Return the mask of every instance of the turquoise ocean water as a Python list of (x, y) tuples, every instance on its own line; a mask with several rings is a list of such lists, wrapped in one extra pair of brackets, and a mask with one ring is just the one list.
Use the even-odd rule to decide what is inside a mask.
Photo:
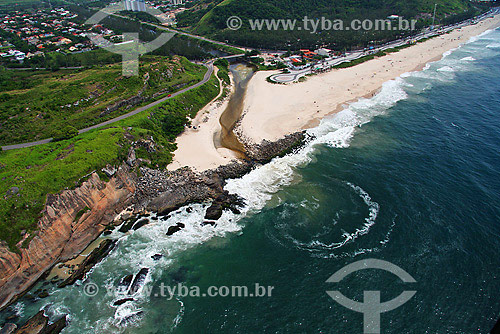
[[(297, 153), (272, 161), (240, 179), (230, 180), (225, 189), (242, 195), (248, 203), (240, 215), (225, 213), (216, 227), (200, 226), (204, 210), (202, 204), (192, 206), (193, 210), (180, 209), (167, 220), (146, 226), (127, 235), (113, 233), (119, 240), (117, 248), (89, 274), (86, 283), (93, 282), (101, 289), (95, 297), (85, 296), (83, 284), (57, 290), (47, 284), (51, 296), (44, 299), (22, 299), (1, 315), (2, 319), (15, 312), (21, 322), (43, 307), (52, 319), (67, 312), (70, 322), (64, 333), (363, 333), (363, 315), (341, 307), (326, 294), (327, 290), (339, 290), (350, 298), (362, 301), (364, 290), (380, 290), (383, 301), (394, 298), (405, 290), (417, 290), (415, 296), (404, 305), (381, 316), (382, 333), (488, 333), (500, 315), (500, 30), (478, 36), (420, 71), (386, 83), (375, 97), (356, 102), (310, 131), (316, 138)], [(112, 305), (121, 296), (107, 296), (106, 289), (115, 287), (122, 276), (138, 272), (143, 267), (151, 268), (144, 287), (156, 287), (162, 282), (167, 285), (199, 286), (202, 292), (211, 286), (274, 286), (272, 297), (174, 297), (135, 295), (133, 301), (117, 306)], [(418, 281), (408, 286), (392, 274), (372, 269), (352, 274), (338, 284), (326, 283), (329, 276), (349, 263), (368, 258), (382, 259), (400, 266)], [(171, 237), (164, 236), (168, 227), (182, 220), (187, 228)], [(165, 255), (158, 262), (150, 258), (156, 252)]]

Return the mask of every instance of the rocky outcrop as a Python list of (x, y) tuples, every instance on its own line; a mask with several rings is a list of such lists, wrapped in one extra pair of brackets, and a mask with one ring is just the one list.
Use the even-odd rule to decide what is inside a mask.
[[(48, 195), (45, 208), (41, 215), (36, 232), (19, 243), (20, 253), (11, 252), (5, 244), (0, 244), (0, 308), (2, 308), (37, 281), (43, 274), (55, 264), (75, 257), (91, 242), (112, 223), (117, 214), (133, 203), (136, 213), (146, 210), (164, 215), (190, 203), (197, 203), (214, 200), (203, 224), (215, 226), (223, 210), (227, 209), (237, 213), (240, 199), (224, 192), (223, 187), (226, 179), (241, 177), (257, 165), (267, 162), (276, 156), (285, 155), (301, 145), (306, 139), (305, 132), (297, 132), (275, 142), (264, 142), (258, 145), (245, 144), (249, 160), (236, 162), (200, 173), (184, 168), (172, 172), (140, 167), (140, 177), (135, 176), (131, 169), (138, 165), (134, 148), (130, 150), (126, 162), (117, 169), (111, 166), (106, 166), (107, 176), (113, 175), (109, 182), (103, 182), (95, 172), (77, 189), (64, 191), (57, 195)], [(129, 216), (121, 221), (130, 220), (124, 224), (125, 231), (133, 227), (140, 228), (146, 221), (134, 226), (138, 218)], [(155, 144), (152, 138), (139, 145), (154, 150)], [(21, 247), (23, 241), (29, 241), (27, 249)], [(179, 230), (184, 226), (175, 225)]]
[(48, 326), (48, 318), (44, 316), (44, 312), (43, 311), (39, 311), (36, 315), (29, 319), (22, 327), (17, 330), (16, 334), (26, 334), (43, 333), (44, 329)]
[[(45, 272), (58, 262), (67, 260), (77, 255), (104, 230), (106, 226), (112, 222), (117, 213), (121, 211), (132, 202), (136, 187), (136, 182), (134, 174), (130, 173), (127, 166), (123, 165), (109, 182), (103, 182), (96, 173), (90, 175), (88, 179), (79, 187), (73, 190), (66, 190), (56, 195), (48, 195), (45, 208), (38, 223), (38, 230), (31, 236), (26, 235), (25, 238), (32, 238), (27, 248), (21, 248), (22, 241), (18, 244), (20, 254), (10, 251), (6, 245), (0, 245), (0, 307), (4, 306), (16, 296), (28, 288)], [(79, 217), (78, 212), (86, 211)]]
[(141, 268), (141, 269), (136, 275), (133, 280), (129, 290), (128, 291), (128, 295), (132, 295), (136, 293), (143, 286), (147, 276), (149, 272), (149, 268)]
[(167, 236), (170, 236), (179, 231), (186, 226), (185, 225), (185, 224), (178, 222), (177, 224), (169, 227), (166, 233)]
[(240, 213), (239, 209), (244, 205), (244, 200), (238, 196), (234, 194), (230, 194), (226, 191), (225, 191), (215, 199), (212, 203), (210, 207), (206, 210), (205, 219), (217, 220), (221, 217), (224, 210), (229, 210), (236, 214)]
[(290, 134), (274, 142), (264, 140), (259, 144), (249, 143), (248, 141), (242, 140), (245, 147), (247, 156), (254, 161), (261, 163), (267, 163), (273, 158), (279, 156), (283, 156), (302, 146), (304, 142), (308, 139), (308, 134), (304, 131)]
[(81, 280), (87, 272), (91, 270), (93, 266), (100, 262), (114, 247), (117, 241), (115, 240), (106, 239), (100, 243), (99, 247), (93, 250), (78, 267), (78, 269), (69, 277), (58, 285), (59, 288), (65, 287), (65, 286), (73, 284), (78, 280)]
[(246, 149), (249, 160), (235, 162), (202, 173), (198, 173), (186, 167), (172, 172), (155, 170), (147, 168), (141, 168), (142, 176), (138, 183), (137, 199), (136, 203), (142, 203), (148, 211), (156, 212), (160, 215), (166, 215), (189, 203), (198, 203), (213, 199), (215, 200), (207, 210), (206, 219), (215, 220), (221, 217), (223, 209), (228, 209), (238, 213), (238, 206), (241, 206), (240, 200), (231, 195), (224, 193), (223, 188), (225, 180), (240, 177), (247, 173), (257, 165), (269, 162), (272, 158), (285, 155), (300, 147), (307, 139), (306, 132), (298, 132), (289, 135), (275, 142), (264, 141), (260, 144), (245, 144)]
[(14, 334), (57, 334), (61, 332), (66, 326), (66, 316), (62, 317), (53, 323), (49, 325), (49, 319), (45, 316), (43, 311), (39, 311), (36, 315), (31, 318), (20, 328)]
[(145, 202), (153, 198), (149, 203), (145, 203), (147, 210), (156, 212), (161, 215), (165, 215), (187, 204), (197, 202), (202, 202), (208, 199), (217, 197), (222, 191), (222, 181), (218, 176), (214, 175), (211, 177), (197, 173), (188, 168), (180, 169), (172, 172), (155, 170), (147, 168), (141, 168), (141, 174), (144, 176), (139, 180), (138, 193), (138, 202)]

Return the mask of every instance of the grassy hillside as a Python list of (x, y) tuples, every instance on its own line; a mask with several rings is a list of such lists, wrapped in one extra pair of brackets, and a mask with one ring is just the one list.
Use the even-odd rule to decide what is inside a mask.
[[(315, 47), (319, 45), (326, 45), (333, 49), (342, 50), (346, 48), (365, 46), (374, 41), (383, 41), (395, 38), (405, 32), (397, 31), (326, 31), (313, 35), (308, 31), (284, 31), (281, 26), (278, 31), (251, 31), (248, 19), (298, 19), (301, 24), (303, 17), (314, 18), (342, 19), (345, 23), (355, 19), (384, 19), (388, 16), (394, 14), (410, 19), (418, 18), (418, 27), (430, 25), (435, 2), (438, 4), (437, 15), (437, 22), (447, 23), (477, 14), (485, 8), (468, 0), (415, 0), (410, 2), (403, 0), (308, 0), (301, 1), (275, 0), (270, 1), (264, 0), (202, 0), (189, 10), (178, 16), (178, 26), (194, 32), (212, 37), (221, 40), (227, 40), (237, 45), (266, 48), (295, 49), (302, 47)], [(227, 28), (226, 21), (230, 16), (238, 16), (243, 20), (243, 27), (235, 32)]]
[[(0, 132), (1, 144), (6, 144), (31, 141), (51, 137), (55, 133), (69, 124), (78, 129), (102, 122), (128, 112), (133, 108), (167, 94), (172, 93), (201, 80), (206, 70), (203, 66), (194, 64), (181, 57), (145, 57), (141, 60), (140, 75), (128, 78), (121, 75), (122, 68), (120, 63), (78, 71), (63, 70), (54, 72), (46, 71), (25, 71), (0, 69)], [(122, 100), (128, 102), (121, 105)]]
[(164, 168), (171, 160), (176, 136), (182, 132), (190, 117), (194, 117), (199, 110), (217, 95), (219, 91), (218, 80), (213, 76), (208, 82), (197, 88), (175, 97), (151, 109), (105, 128), (92, 131), (70, 139), (30, 148), (0, 152), (0, 193), (2, 197), (0, 204), (0, 240), (6, 241), (12, 250), (16, 250), (16, 244), (24, 233), (33, 232), (40, 213), (44, 206), (47, 194), (57, 193), (66, 188), (72, 188), (79, 185), (83, 177), (94, 170), (98, 171), (107, 164), (119, 164), (124, 160), (132, 142), (153, 137), (155, 144), (155, 150), (151, 152), (136, 148), (137, 157), (145, 160), (141, 163), (154, 167)]

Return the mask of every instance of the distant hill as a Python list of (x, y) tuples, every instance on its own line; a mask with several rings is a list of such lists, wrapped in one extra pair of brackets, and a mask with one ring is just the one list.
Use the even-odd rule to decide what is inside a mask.
[[(300, 47), (313, 47), (322, 45), (339, 50), (346, 48), (365, 46), (371, 42), (388, 40), (408, 33), (399, 31), (325, 31), (315, 35), (303, 30), (286, 31), (281, 28), (275, 31), (263, 30), (259, 31), (251, 30), (248, 19), (297, 19), (301, 25), (303, 17), (316, 18), (324, 17), (331, 20), (340, 19), (349, 22), (354, 19), (384, 19), (391, 15), (402, 16), (407, 19), (418, 18), (418, 28), (430, 25), (435, 2), (437, 4), (436, 23), (452, 23), (475, 15), (486, 9), (486, 6), (466, 0), (390, 0), (235, 0), (202, 0), (197, 2), (188, 10), (178, 16), (178, 26), (196, 33), (238, 45), (263, 48), (296, 49)], [(234, 31), (227, 28), (227, 19), (232, 16), (237, 16), (242, 19), (243, 25), (241, 29)]]

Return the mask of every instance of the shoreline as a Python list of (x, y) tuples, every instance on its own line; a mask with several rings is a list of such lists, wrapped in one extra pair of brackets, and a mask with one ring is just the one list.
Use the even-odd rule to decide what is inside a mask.
[(384, 83), (395, 79), (406, 73), (420, 71), (429, 63), (442, 59), (444, 54), (463, 45), (473, 37), (500, 26), (500, 14), (493, 18), (489, 18), (474, 25), (466, 26), (390, 54), (348, 68), (335, 70), (308, 77), (305, 82), (284, 85), (270, 84), (265, 80), (270, 72), (258, 72), (249, 83), (246, 98), (244, 104), (244, 116), (241, 121), (239, 132), (250, 141), (258, 143), (264, 140), (274, 141), (288, 134), (313, 127), (318, 125), (321, 119), (339, 112), (347, 105), (357, 100), (375, 95), (381, 88)]
[[(234, 92), (234, 80), (231, 73), (229, 72), (231, 83), (227, 88), (229, 89), (228, 95), (221, 101), (219, 99), (224, 90), (223, 84), (221, 80), (217, 75), (218, 69), (214, 67), (216, 76), (219, 81), (221, 87), (218, 96), (197, 113), (196, 117), (192, 121), (191, 127), (185, 129), (183, 133), (176, 138), (177, 149), (174, 153), (173, 161), (167, 166), (167, 170), (171, 171), (188, 166), (198, 171), (203, 171), (216, 168), (220, 166), (228, 164), (237, 158), (236, 154), (230, 150), (223, 148), (217, 148), (214, 142), (215, 136), (218, 136), (222, 130), (219, 120), (221, 116), (228, 104), (229, 98)], [(200, 157), (199, 155), (200, 151), (204, 154)]]
[[(442, 58), (444, 53), (466, 42), (470, 38), (500, 25), (500, 16), (483, 21), (475, 26), (469, 26), (392, 54), (346, 69), (338, 70), (309, 77), (306, 82), (288, 85), (272, 85), (265, 80), (270, 71), (256, 73), (249, 83), (244, 103), (243, 115), (236, 128), (243, 138), (249, 138), (251, 142), (243, 141), (256, 149), (252, 151), (265, 156), (261, 158), (252, 157), (253, 162), (264, 163), (271, 157), (285, 153), (301, 139), (299, 135), (293, 136), (302, 130), (314, 126), (315, 121), (319, 123), (322, 118), (342, 110), (345, 105), (363, 97), (372, 96), (379, 91), (383, 83), (395, 79), (384, 80), (377, 78), (368, 85), (357, 87), (356, 94), (350, 91), (349, 85), (344, 87), (340, 100), (344, 97), (350, 98), (339, 102), (339, 96), (332, 94), (326, 99), (320, 100), (316, 97), (327, 87), (328, 92), (330, 87), (326, 83), (340, 79), (346, 80), (345, 73), (358, 75), (365, 66), (368, 71), (373, 70), (374, 64), (393, 61), (399, 55), (404, 55), (418, 46), (433, 47), (429, 42), (438, 41), (449, 47), (444, 50), (436, 48), (440, 55), (433, 54), (432, 60), (407, 64), (413, 68), (404, 73), (424, 68), (428, 63)], [(168, 170), (177, 170), (179, 175), (153, 175), (151, 184), (146, 184), (151, 191), (151, 195), (137, 191), (132, 204), (141, 207), (141, 195), (149, 199), (147, 210), (168, 212), (179, 205), (183, 205), (198, 201), (203, 196), (198, 192), (199, 198), (184, 197), (180, 198), (172, 198), (172, 194), (176, 195), (190, 187), (194, 190), (204, 189), (206, 198), (219, 196), (221, 183), (226, 179), (240, 176), (247, 173), (254, 165), (250, 162), (244, 163), (236, 162), (234, 153), (226, 149), (217, 149), (212, 141), (219, 125), (219, 119), (229, 100), (217, 101), (217, 97), (200, 111), (192, 122), (198, 129), (187, 129), (176, 141), (180, 148), (174, 152), (176, 156), (173, 163), (169, 165)], [(266, 141), (275, 142), (283, 140), (288, 136), (292, 136), (288, 141), (266, 148)], [(305, 100), (298, 108), (287, 109), (297, 98)], [(92, 222), (100, 225), (95, 231), (104, 230), (104, 216)], [(194, 173), (205, 171), (200, 175), (191, 175), (190, 171), (180, 172), (182, 166), (190, 166)], [(77, 210), (68, 213), (65, 222), (72, 222), (75, 218)], [(298, 115), (299, 123), (294, 119), (289, 122), (283, 122), (282, 117), (293, 118)], [(264, 98), (259, 95), (260, 100), (256, 101), (257, 92), (261, 89), (265, 90)], [(317, 88), (314, 94), (305, 95), (303, 90)], [(92, 240), (79, 242), (79, 246), (85, 245), (82, 250), (88, 247)], [(164, 185), (165, 179), (170, 179), (172, 184)], [(117, 210), (110, 202), (110, 212)], [(82, 252), (71, 252), (77, 257)], [(454, 37), (453, 33), (459, 33), (460, 38)], [(315, 102), (309, 106), (305, 104), (311, 101)], [(79, 220), (85, 221), (88, 215)], [(334, 108), (325, 108), (334, 104)], [(262, 104), (266, 108), (258, 109)], [(404, 69), (397, 67), (398, 72)], [(394, 75), (387, 70), (388, 75)], [(281, 95), (275, 95), (278, 90)], [(114, 224), (112, 219), (108, 224)]]
[[(256, 72), (248, 84), (243, 104), (242, 116), (237, 123), (234, 131), (246, 146), (258, 145), (264, 141), (276, 141), (290, 134), (317, 126), (323, 118), (336, 114), (352, 103), (364, 98), (371, 98), (379, 92), (384, 83), (395, 79), (406, 73), (420, 71), (428, 64), (442, 59), (444, 54), (466, 43), (473, 37), (500, 26), (500, 14), (473, 25), (466, 26), (387, 55), (348, 68), (338, 69), (308, 77), (305, 82), (280, 85), (267, 82), (266, 77), (278, 71), (264, 71)], [(229, 150), (214, 147), (213, 138), (220, 129), (219, 119), (227, 105), (227, 99), (221, 104), (211, 103), (205, 107), (210, 113), (203, 112), (207, 126), (198, 130), (188, 129), (176, 140), (178, 148), (174, 153), (174, 161), (167, 167), (170, 171), (184, 166), (188, 166), (200, 172), (215, 168), (237, 159), (237, 155)], [(233, 80), (230, 92), (234, 92)]]

